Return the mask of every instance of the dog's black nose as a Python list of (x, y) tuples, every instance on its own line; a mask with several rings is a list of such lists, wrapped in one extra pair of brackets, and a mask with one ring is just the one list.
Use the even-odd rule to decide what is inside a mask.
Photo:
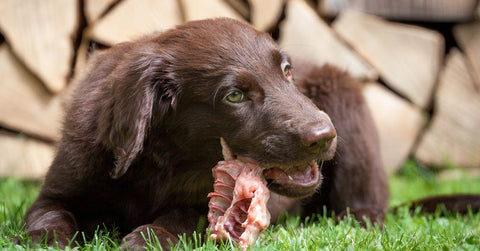
[(302, 135), (301, 141), (304, 146), (309, 151), (313, 153), (320, 153), (326, 151), (330, 148), (332, 141), (336, 136), (336, 132), (333, 126), (328, 124), (322, 123), (311, 123), (306, 126)]

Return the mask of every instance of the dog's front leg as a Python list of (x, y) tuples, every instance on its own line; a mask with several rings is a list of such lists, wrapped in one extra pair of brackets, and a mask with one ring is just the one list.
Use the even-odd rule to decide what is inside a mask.
[(167, 230), (164, 226), (156, 224), (147, 224), (139, 227), (124, 237), (122, 245), (119, 247), (122, 249), (141, 249), (147, 246), (147, 241), (148, 241), (154, 244), (157, 240), (161, 247), (168, 250), (171, 244), (176, 244), (179, 240), (177, 236)]
[(148, 241), (155, 243), (157, 238), (162, 248), (169, 250), (171, 246), (176, 244), (179, 240), (178, 235), (186, 234), (187, 237), (192, 235), (197, 228), (197, 225), (202, 214), (193, 209), (188, 208), (186, 209), (175, 209), (157, 218), (153, 223), (140, 226), (124, 237), (121, 248), (141, 248), (146, 246)]

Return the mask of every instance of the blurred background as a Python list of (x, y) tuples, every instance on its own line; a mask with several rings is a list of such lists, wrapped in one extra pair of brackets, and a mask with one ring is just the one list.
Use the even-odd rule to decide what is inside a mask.
[[(480, 9), (478, 0), (248, 0), (0, 0), (0, 177), (14, 177), (41, 180), (54, 156), (55, 146), (59, 139), (64, 108), (68, 103), (74, 80), (84, 69), (92, 52), (105, 49), (117, 43), (134, 39), (154, 31), (164, 30), (191, 20), (225, 16), (248, 22), (260, 30), (270, 33), (285, 52), (319, 64), (329, 63), (349, 72), (364, 85), (364, 94), (371, 109), (380, 134), (383, 162), (389, 173), (397, 172), (406, 163), (413, 163), (437, 170), (454, 168), (470, 175), (478, 176), (480, 172)], [(455, 172), (448, 172), (447, 176), (454, 176)]]

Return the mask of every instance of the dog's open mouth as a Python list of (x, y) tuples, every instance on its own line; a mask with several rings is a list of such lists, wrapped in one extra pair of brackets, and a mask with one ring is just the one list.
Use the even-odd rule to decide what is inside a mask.
[(303, 197), (313, 194), (320, 184), (320, 173), (318, 169), (318, 165), (316, 160), (311, 160), (311, 161), (302, 165), (293, 166), (289, 168), (284, 168), (274, 167), (263, 170), (263, 177), (267, 180), (269, 189), (270, 189), (280, 194), (291, 197)]
[[(300, 198), (310, 196), (316, 191), (320, 184), (321, 179), (321, 175), (318, 167), (318, 163), (316, 159), (312, 159), (301, 164), (286, 166), (267, 166), (259, 165), (261, 170), (261, 176), (267, 183), (269, 189), (279, 194), (289, 197)], [(240, 156), (235, 156), (225, 141), (222, 138), (221, 142), (223, 155), (225, 160), (232, 159), (238, 159), (246, 162), (255, 163), (253, 160), (244, 158)]]

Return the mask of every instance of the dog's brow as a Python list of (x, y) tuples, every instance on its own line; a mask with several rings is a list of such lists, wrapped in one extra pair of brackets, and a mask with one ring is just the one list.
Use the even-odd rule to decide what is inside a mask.
[(279, 65), (280, 65), (285, 62), (291, 63), (290, 58), (287, 54), (282, 51), (278, 50), (274, 50), (272, 55), (273, 59), (273, 63), (274, 62)]
[(291, 62), (290, 57), (286, 54), (282, 52), (280, 52), (282, 58), (282, 62), (289, 62), (289, 63)]
[(218, 98), (218, 95), (224, 90), (238, 89), (247, 92), (255, 92), (264, 97), (265, 92), (262, 86), (258, 84), (260, 80), (255, 75), (250, 72), (244, 71), (239, 71), (234, 74), (227, 76), (224, 80), (222, 85), (218, 86), (215, 92), (214, 97), (215, 103)]
[(274, 62), (276, 64), (281, 64), (282, 60), (283, 60), (283, 56), (281, 52), (277, 50), (273, 50), (271, 53), (271, 58), (272, 62)]

